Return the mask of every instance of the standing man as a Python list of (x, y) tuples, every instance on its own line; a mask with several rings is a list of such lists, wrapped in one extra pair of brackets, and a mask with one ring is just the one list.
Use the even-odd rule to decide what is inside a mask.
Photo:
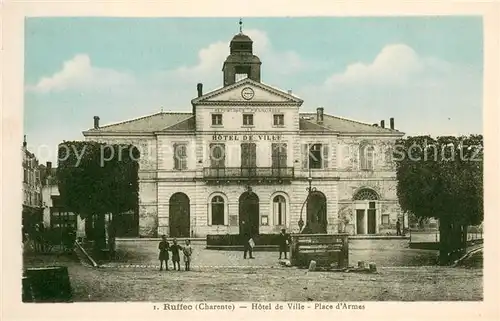
[(284, 253), (284, 258), (287, 259), (287, 254), (289, 242), (289, 235), (287, 234), (285, 229), (282, 229), (280, 234), (279, 235), (278, 239), (279, 247), (279, 258), (281, 261), (282, 257), (282, 253)]
[(247, 251), (249, 254), (249, 259), (254, 259), (252, 252), (253, 252), (253, 248), (255, 244), (252, 237), (250, 233), (245, 233), (244, 240), (246, 240), (244, 243), (244, 259), (246, 259), (247, 255)]
[(396, 224), (397, 235), (400, 236), (401, 234), (401, 224), (399, 219), (398, 217)]
[(242, 236), (242, 241), (244, 249), (244, 259), (248, 258), (247, 257), (247, 252), (249, 255), (249, 259), (254, 259), (252, 252), (253, 249), (250, 243), (251, 239), (253, 244), (253, 240), (252, 238), (249, 230), (247, 227), (246, 223), (243, 219), (241, 222), (240, 228), (240, 232)]

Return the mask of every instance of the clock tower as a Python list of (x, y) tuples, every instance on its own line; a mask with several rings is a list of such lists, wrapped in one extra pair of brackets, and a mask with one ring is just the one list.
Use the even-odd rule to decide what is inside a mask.
[(226, 59), (223, 65), (222, 72), (223, 70), (223, 78), (224, 86), (227, 86), (247, 77), (255, 81), (260, 82), (261, 75), (260, 74), (261, 61), (257, 56), (253, 54), (253, 41), (246, 35), (241, 32), (241, 22), (240, 20), (240, 33), (234, 36), (230, 43), (230, 54)]

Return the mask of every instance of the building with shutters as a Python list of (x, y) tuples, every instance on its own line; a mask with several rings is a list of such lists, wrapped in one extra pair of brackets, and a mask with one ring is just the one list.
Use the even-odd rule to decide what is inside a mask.
[[(319, 107), (312, 114), (300, 111), (304, 102), (290, 91), (284, 91), (261, 82), (261, 61), (253, 52), (253, 41), (247, 36), (240, 32), (230, 41), (230, 54), (223, 63), (223, 87), (204, 93), (202, 84), (197, 85), (190, 112), (163, 112), (100, 127), (98, 116), (94, 116), (94, 127), (83, 132), (85, 139), (107, 143), (133, 144), (140, 149), (140, 197), (138, 211), (129, 215), (128, 222), (135, 222), (138, 236), (203, 237), (209, 234), (238, 234), (244, 232), (241, 226), (246, 226), (251, 233), (274, 234), (285, 228), (290, 232), (298, 232), (300, 218), (315, 225), (317, 230), (328, 233), (375, 234), (395, 233), (395, 224), (401, 214), (396, 195), (396, 175), (392, 155), (395, 140), (405, 135), (394, 128), (394, 119), (390, 118), (390, 126), (363, 123), (324, 113), (324, 108)], [(308, 198), (309, 183), (314, 189)]]

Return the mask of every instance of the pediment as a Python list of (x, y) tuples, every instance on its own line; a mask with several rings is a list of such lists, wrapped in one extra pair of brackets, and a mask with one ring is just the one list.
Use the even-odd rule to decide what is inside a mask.
[(262, 83), (257, 82), (247, 78), (232, 85), (221, 88), (210, 92), (202, 96), (192, 100), (192, 103), (196, 105), (215, 104), (251, 104), (280, 104), (301, 105), (303, 101), (299, 98), (293, 95), (281, 90)]

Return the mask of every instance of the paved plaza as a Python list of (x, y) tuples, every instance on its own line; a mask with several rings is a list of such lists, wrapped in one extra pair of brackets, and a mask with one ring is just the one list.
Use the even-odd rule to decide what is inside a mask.
[[(265, 262), (275, 260), (275, 253), (260, 252), (257, 259), (244, 262), (255, 267), (239, 267), (197, 268), (190, 272), (180, 271), (159, 271), (142, 267), (128, 268), (92, 268), (84, 266), (73, 258), (53, 255), (24, 256), (25, 267), (36, 266), (64, 265), (68, 267), (75, 301), (112, 302), (135, 301), (167, 302), (176, 301), (370, 301), (438, 301), (483, 300), (483, 270), (479, 268), (456, 268), (433, 266), (379, 267), (376, 274), (345, 273), (337, 272), (310, 272), (297, 268), (257, 266)], [(224, 254), (216, 251), (198, 251), (201, 258), (209, 254), (216, 256)], [(229, 264), (235, 264), (239, 259), (235, 252), (234, 261), (228, 260)]]

